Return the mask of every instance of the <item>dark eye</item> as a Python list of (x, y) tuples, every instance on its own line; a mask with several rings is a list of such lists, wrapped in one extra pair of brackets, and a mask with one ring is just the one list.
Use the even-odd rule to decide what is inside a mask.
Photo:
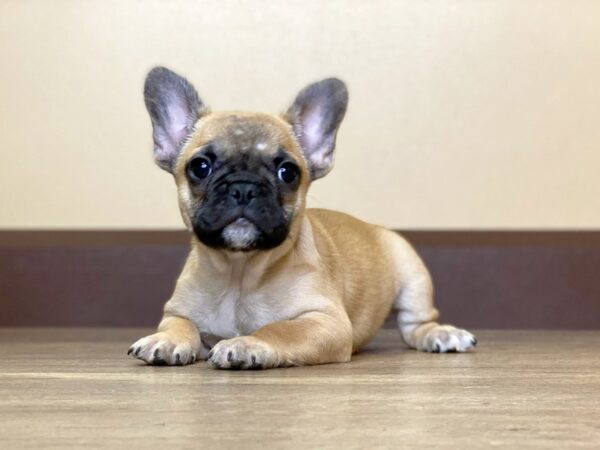
[(188, 172), (193, 179), (201, 180), (209, 176), (212, 171), (212, 167), (211, 163), (208, 159), (201, 157), (193, 159), (188, 166)]
[(279, 166), (277, 173), (278, 178), (283, 182), (287, 184), (293, 183), (298, 178), (299, 172), (297, 166), (290, 162), (284, 162)]

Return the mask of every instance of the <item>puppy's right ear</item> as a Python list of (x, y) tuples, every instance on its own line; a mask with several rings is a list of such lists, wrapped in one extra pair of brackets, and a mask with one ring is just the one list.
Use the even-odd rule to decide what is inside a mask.
[(157, 164), (162, 168), (173, 173), (176, 159), (187, 137), (192, 133), (194, 125), (205, 110), (204, 106), (193, 86), (184, 78), (164, 67), (156, 67), (149, 72), (146, 78), (144, 89), (145, 104), (152, 122), (154, 147), (154, 157)]

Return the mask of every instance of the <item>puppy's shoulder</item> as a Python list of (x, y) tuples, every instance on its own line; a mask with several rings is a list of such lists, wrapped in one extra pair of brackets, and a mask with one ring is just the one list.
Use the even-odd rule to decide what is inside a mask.
[(357, 241), (366, 244), (373, 244), (381, 239), (382, 233), (386, 230), (382, 227), (367, 223), (347, 214), (341, 212), (324, 209), (312, 208), (307, 210), (307, 215), (313, 228), (314, 232), (325, 235), (336, 242), (357, 243)]
[(353, 247), (359, 249), (367, 249), (388, 254), (406, 253), (413, 251), (410, 243), (400, 234), (387, 228), (362, 221), (348, 214), (332, 210), (312, 208), (307, 210), (307, 215), (316, 234), (325, 239), (335, 243), (337, 247)]

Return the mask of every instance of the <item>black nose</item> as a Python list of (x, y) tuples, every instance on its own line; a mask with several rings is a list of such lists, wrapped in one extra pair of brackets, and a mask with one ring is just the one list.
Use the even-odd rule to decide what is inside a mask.
[(258, 187), (254, 183), (244, 182), (236, 182), (229, 185), (229, 192), (230, 196), (234, 198), (239, 205), (246, 205), (250, 203), (257, 195)]

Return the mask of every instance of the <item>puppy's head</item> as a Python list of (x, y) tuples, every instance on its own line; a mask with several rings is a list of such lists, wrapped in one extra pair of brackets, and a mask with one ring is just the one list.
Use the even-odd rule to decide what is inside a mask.
[(327, 79), (310, 85), (301, 91), (285, 114), (279, 116), (257, 113), (233, 112), (210, 112), (200, 99), (194, 87), (186, 80), (168, 69), (159, 67), (152, 70), (147, 77), (144, 90), (145, 102), (153, 125), (154, 156), (157, 164), (174, 175), (178, 187), (180, 208), (186, 224), (206, 246), (234, 251), (264, 250), (276, 247), (284, 241), (304, 210), (307, 189), (311, 181), (324, 176), (331, 170), (337, 130), (345, 113), (348, 97), (344, 83), (337, 79)]

